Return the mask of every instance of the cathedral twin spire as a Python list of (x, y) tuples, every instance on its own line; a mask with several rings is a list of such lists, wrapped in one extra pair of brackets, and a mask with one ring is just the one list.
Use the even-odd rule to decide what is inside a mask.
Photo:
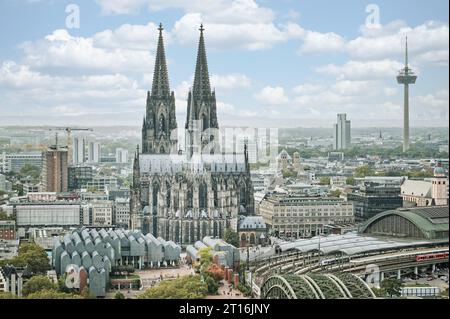
[(194, 80), (193, 93), (194, 96), (205, 96), (207, 97), (211, 95), (211, 91), (207, 60), (206, 53), (204, 37), (204, 29), (202, 24), (199, 30), (200, 32), (200, 38), (199, 42), (195, 74)]
[[(143, 121), (142, 138), (143, 153), (149, 154), (162, 153), (169, 153), (173, 151), (177, 151), (177, 141), (170, 139), (171, 131), (176, 128), (175, 102), (174, 93), (170, 91), (167, 64), (165, 54), (162, 23), (159, 27), (159, 35), (155, 61), (155, 65), (153, 77), (152, 90), (148, 92), (146, 116)], [(192, 127), (192, 122), (200, 122), (202, 127), (200, 131), (202, 132), (209, 128), (218, 128), (215, 94), (211, 89), (208, 68), (205, 45), (203, 23), (200, 28), (200, 35), (194, 81), (193, 87), (189, 93), (187, 110), (186, 129)], [(191, 144), (194, 139), (189, 139)], [(187, 147), (192, 148), (192, 144)]]
[(146, 115), (143, 120), (142, 137), (142, 150), (144, 154), (168, 154), (177, 149), (177, 139), (171, 135), (173, 130), (177, 128), (176, 118), (175, 99), (174, 92), (170, 91), (166, 58), (165, 54), (162, 23), (159, 27), (159, 35), (155, 61), (152, 88), (148, 93), (147, 98)]
[(170, 95), (170, 91), (167, 66), (165, 54), (164, 43), (162, 31), (164, 30), (161, 23), (158, 29), (159, 31), (159, 36), (156, 57), (155, 61), (155, 65), (151, 95), (154, 96), (166, 96)]

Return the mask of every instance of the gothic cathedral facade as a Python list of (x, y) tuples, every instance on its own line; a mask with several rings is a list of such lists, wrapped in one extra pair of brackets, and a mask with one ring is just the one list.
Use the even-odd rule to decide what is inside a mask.
[(174, 242), (184, 246), (200, 240), (205, 236), (223, 237), (225, 230), (230, 228), (236, 231), (239, 218), (254, 214), (254, 201), (247, 147), (241, 153), (225, 154), (221, 149), (219, 141), (216, 99), (215, 91), (211, 90), (206, 54), (203, 25), (200, 29), (200, 36), (194, 82), (187, 98), (187, 115), (185, 127), (185, 146), (183, 152), (178, 142), (178, 138), (174, 92), (170, 91), (167, 66), (165, 55), (162, 26), (160, 26), (152, 88), (147, 97), (146, 113), (143, 121), (142, 134), (142, 153), (138, 149), (135, 155), (133, 169), (133, 183), (131, 191), (131, 210), (130, 227)]

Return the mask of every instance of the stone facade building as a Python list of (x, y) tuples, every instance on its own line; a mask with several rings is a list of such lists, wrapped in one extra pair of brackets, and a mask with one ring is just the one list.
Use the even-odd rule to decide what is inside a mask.
[(188, 95), (187, 116), (185, 127), (185, 152), (181, 151), (178, 140), (174, 93), (170, 91), (161, 26), (159, 36), (152, 91), (148, 93), (146, 115), (143, 122), (142, 137), (142, 154), (139, 150), (135, 153), (133, 172), (133, 183), (130, 202), (131, 210), (130, 225), (132, 229), (138, 229), (182, 245), (192, 244), (206, 236), (222, 237), (226, 229), (230, 227), (237, 231), (238, 215), (252, 215), (254, 211), (253, 187), (251, 182), (247, 148), (245, 145), (242, 153), (224, 154), (220, 147), (218, 136), (217, 108), (216, 104), (215, 91), (211, 90), (206, 55), (205, 44), (202, 25), (200, 36), (194, 84)]
[(448, 205), (448, 179), (444, 170), (442, 167), (436, 167), (432, 178), (421, 180), (406, 180), (401, 187), (401, 196), (403, 200), (403, 204), (407, 207), (414, 206), (422, 207), (427, 206), (441, 206)]
[(260, 213), (264, 220), (269, 232), (280, 237), (293, 238), (307, 238), (319, 235), (326, 234), (331, 226), (353, 224), (355, 220), (354, 215), (354, 207), (352, 203), (347, 202), (340, 198), (326, 197), (316, 197), (298, 196), (274, 193), (264, 198), (259, 207)]

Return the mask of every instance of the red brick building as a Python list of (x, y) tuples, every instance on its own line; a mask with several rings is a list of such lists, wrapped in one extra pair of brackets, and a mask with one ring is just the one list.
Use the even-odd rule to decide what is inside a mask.
[(15, 221), (0, 221), (0, 239), (7, 240), (13, 240), (16, 238)]

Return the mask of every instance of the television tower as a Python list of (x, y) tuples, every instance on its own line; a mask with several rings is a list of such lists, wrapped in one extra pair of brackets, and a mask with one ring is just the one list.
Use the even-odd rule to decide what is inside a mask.
[(403, 139), (403, 152), (406, 152), (409, 148), (410, 144), (409, 133), (409, 84), (415, 84), (417, 77), (408, 66), (408, 47), (407, 36), (406, 38), (405, 62), (405, 68), (401, 69), (397, 78), (397, 82), (404, 85), (404, 116)]

